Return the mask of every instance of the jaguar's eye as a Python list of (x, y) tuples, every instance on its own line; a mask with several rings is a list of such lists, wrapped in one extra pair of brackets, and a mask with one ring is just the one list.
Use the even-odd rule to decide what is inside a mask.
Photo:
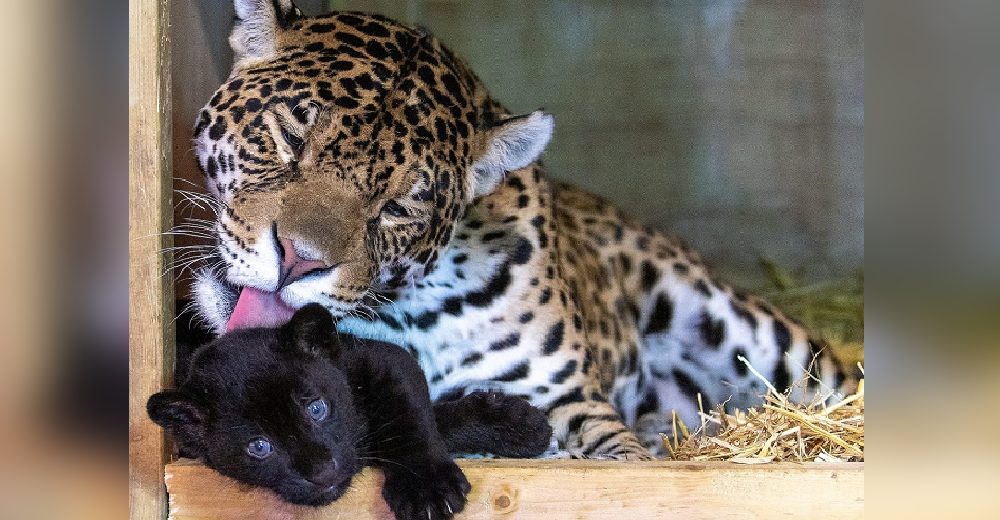
[(271, 442), (267, 439), (263, 437), (259, 437), (250, 441), (246, 449), (247, 453), (252, 457), (259, 459), (264, 459), (270, 456), (273, 452), (273, 448)]
[(303, 140), (298, 136), (290, 132), (282, 126), (281, 131), (282, 137), (291, 148), (296, 156), (300, 154), (303, 146)]
[(393, 217), (402, 218), (408, 217), (409, 213), (407, 209), (394, 200), (389, 200), (383, 207), (381, 211), (383, 213)]
[(310, 418), (316, 421), (320, 421), (326, 418), (328, 414), (328, 404), (322, 399), (316, 399), (306, 405), (306, 411)]

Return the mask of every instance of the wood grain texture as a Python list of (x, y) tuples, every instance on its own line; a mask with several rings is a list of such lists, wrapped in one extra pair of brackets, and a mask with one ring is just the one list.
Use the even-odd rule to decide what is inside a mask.
[(130, 0), (129, 7), (129, 348), (130, 395), (129, 400), (129, 506), (131, 519), (158, 519), (166, 516), (166, 494), (162, 484), (163, 466), (168, 460), (168, 446), (162, 430), (148, 419), (145, 409), (146, 398), (171, 380), (173, 364), (172, 311), (173, 291), (170, 279), (162, 274), (167, 257), (159, 253), (171, 244), (169, 238), (162, 234), (172, 223), (170, 105), (169, 80), (168, 0)]
[[(473, 487), (461, 519), (513, 518), (554, 520), (564, 518), (585, 519), (630, 518), (741, 519), (802, 518), (851, 519), (864, 517), (864, 463), (832, 464), (771, 464), (754, 466), (720, 463), (655, 462), (647, 463), (623, 463), (594, 461), (481, 460), (459, 460)], [(167, 465), (165, 477), (170, 498), (170, 520), (267, 518), (284, 520), (363, 519), (392, 520), (392, 516), (381, 497), (381, 473), (368, 468), (356, 478), (351, 490), (335, 503), (318, 509), (284, 503), (269, 491), (243, 486), (194, 461), (184, 460)]]

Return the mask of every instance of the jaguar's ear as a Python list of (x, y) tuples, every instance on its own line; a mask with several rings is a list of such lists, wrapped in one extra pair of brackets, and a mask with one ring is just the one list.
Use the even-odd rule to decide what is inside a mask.
[(290, 0), (234, 0), (235, 12), (235, 24), (229, 40), (235, 55), (234, 58), (237, 65), (244, 62), (270, 58), (276, 54), (278, 33), (292, 22), (302, 17), (302, 11)]
[(551, 138), (554, 126), (554, 116), (539, 110), (526, 115), (512, 117), (501, 122), (487, 131), (486, 140), (482, 154), (474, 163), (472, 169), (473, 175), (472, 184), (474, 197), (479, 197), (492, 192), (502, 181), (506, 173), (526, 166), (538, 159)]
[(193, 456), (199, 457), (203, 455), (205, 448), (206, 427), (205, 422), (206, 412), (196, 401), (183, 392), (175, 390), (168, 390), (152, 395), (147, 402), (147, 413), (153, 421), (164, 428), (185, 451)]
[(280, 329), (279, 333), (283, 347), (296, 351), (311, 354), (325, 354), (335, 360), (339, 357), (339, 348), (332, 316), (328, 310), (318, 303), (311, 303), (296, 311), (289, 322)]

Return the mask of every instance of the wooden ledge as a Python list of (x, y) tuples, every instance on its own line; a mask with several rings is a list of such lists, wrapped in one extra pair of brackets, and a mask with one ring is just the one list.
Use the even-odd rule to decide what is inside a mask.
[[(729, 463), (564, 461), (558, 460), (465, 460), (458, 461), (473, 486), (465, 510), (458, 519), (516, 518), (539, 519), (586, 518), (624, 520), (633, 518), (734, 519), (807, 518), (840, 519), (863, 518), (864, 488), (863, 463), (830, 464), (826, 463), (743, 465)], [(336, 503), (321, 508), (287, 505), (268, 491), (239, 484), (194, 461), (182, 460), (165, 466), (170, 519), (242, 520), (247, 518), (304, 519), (394, 519), (381, 497), (381, 472), (368, 468), (355, 478), (352, 488)]]

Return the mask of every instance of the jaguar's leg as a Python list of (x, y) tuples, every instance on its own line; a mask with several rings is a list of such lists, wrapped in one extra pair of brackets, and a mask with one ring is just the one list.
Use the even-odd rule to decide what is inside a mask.
[(650, 460), (654, 458), (639, 441), (634, 432), (625, 425), (617, 411), (596, 392), (587, 393), (579, 389), (557, 400), (549, 409), (549, 419), (561, 444), (569, 456), (576, 458), (589, 458), (623, 460)]

